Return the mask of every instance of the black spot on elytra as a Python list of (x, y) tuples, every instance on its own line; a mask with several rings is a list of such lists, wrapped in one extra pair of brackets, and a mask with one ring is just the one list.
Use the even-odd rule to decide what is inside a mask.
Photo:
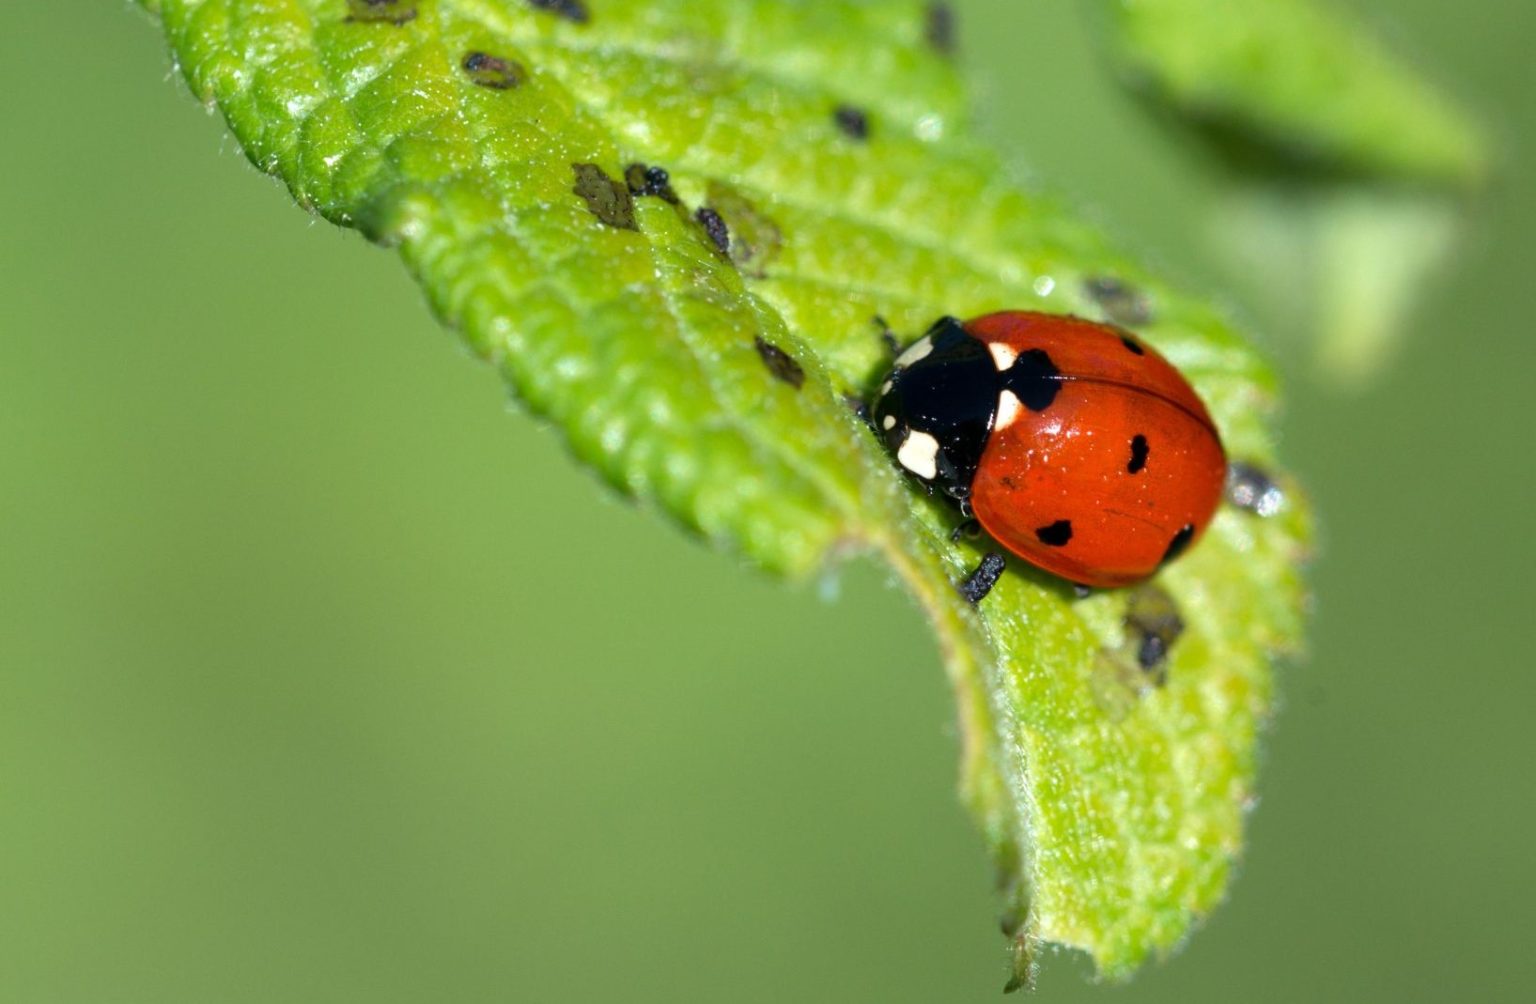
[(1145, 468), (1149, 452), (1149, 445), (1145, 436), (1139, 434), (1134, 436), (1131, 445), (1131, 458), (1127, 466), (1127, 471), (1131, 474), (1137, 474)]
[(1043, 544), (1052, 547), (1061, 547), (1069, 543), (1073, 535), (1073, 528), (1070, 520), (1059, 520), (1049, 525), (1038, 528), (1035, 532), (1038, 540)]
[(699, 209), (695, 215), (718, 252), (728, 256), (730, 247), (730, 238), (729, 229), (724, 220), (716, 210), (706, 206)]
[(840, 131), (850, 138), (861, 141), (868, 139), (870, 128), (867, 113), (856, 106), (842, 104), (835, 109), (833, 119)]
[(1100, 308), (1108, 319), (1116, 324), (1139, 325), (1149, 323), (1153, 317), (1151, 302), (1148, 296), (1137, 288), (1114, 276), (1096, 276), (1085, 280), (1084, 289), (1087, 294)]
[(672, 176), (662, 167), (649, 167), (644, 164), (632, 164), (624, 169), (624, 184), (629, 185), (629, 195), (641, 196), (650, 195), (676, 206), (678, 202), (677, 193), (672, 190)]
[(1145, 349), (1134, 339), (1129, 336), (1122, 336), (1121, 339), (1123, 345), (1134, 354), (1140, 356), (1145, 355)]
[(1188, 547), (1195, 534), (1195, 525), (1186, 523), (1174, 536), (1170, 542), (1160, 564), (1165, 564), (1178, 558)]
[(777, 346), (759, 336), (754, 340), (758, 353), (773, 376), (798, 390), (804, 384), (805, 376), (803, 368), (793, 357)]
[(1268, 475), (1258, 468), (1239, 462), (1233, 462), (1229, 465), (1226, 487), (1226, 497), (1231, 504), (1262, 517), (1274, 516), (1284, 504), (1284, 492)]
[(1014, 393), (1025, 407), (1034, 412), (1042, 412), (1053, 403), (1060, 389), (1060, 373), (1048, 354), (1043, 349), (1031, 349), (1020, 353), (1004, 377), (1003, 386)]
[(549, 12), (572, 22), (584, 24), (590, 20), (590, 14), (583, 0), (527, 0), (528, 4), (535, 9)]
[(414, 0), (348, 0), (349, 14), (347, 21), (369, 23), (374, 22), (387, 23), (399, 26), (414, 20), (417, 16), (417, 8)]
[(926, 39), (933, 48), (946, 55), (954, 54), (956, 46), (956, 19), (951, 5), (944, 2), (934, 2), (929, 4), (927, 11), (925, 30)]
[(589, 209), (603, 224), (619, 229), (638, 230), (633, 200), (626, 185), (612, 179), (598, 165), (589, 163), (576, 163), (571, 166), (577, 179), (572, 191), (586, 201)]
[(478, 51), (472, 51), (465, 54), (460, 65), (474, 84), (484, 87), (499, 90), (507, 90), (519, 86), (526, 78), (526, 71), (519, 63)]
[(996, 552), (989, 552), (982, 559), (978, 566), (958, 587), (960, 594), (965, 600), (973, 605), (977, 604), (989, 594), (1006, 567), (1006, 563), (1002, 555)]

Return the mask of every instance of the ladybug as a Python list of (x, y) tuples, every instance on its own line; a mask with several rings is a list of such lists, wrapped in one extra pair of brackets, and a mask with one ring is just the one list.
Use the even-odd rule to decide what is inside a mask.
[(1190, 547), (1206, 529), (1223, 494), (1228, 469), (1221, 440), (1206, 408), (1184, 377), (1162, 356), (1121, 328), (1074, 317), (1008, 310), (964, 321), (946, 316), (898, 356), (873, 405), (871, 422), (903, 470), (953, 502), (1010, 553), (1079, 586), (1114, 588), (1143, 580)]

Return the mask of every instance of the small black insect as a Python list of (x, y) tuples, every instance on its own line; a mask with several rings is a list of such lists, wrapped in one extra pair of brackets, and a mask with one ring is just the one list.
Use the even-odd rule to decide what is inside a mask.
[(398, 26), (403, 25), (415, 19), (418, 14), (415, 0), (348, 0), (349, 16), (347, 20), (351, 22), (375, 22), (386, 23)]
[(956, 20), (953, 9), (948, 2), (933, 2), (928, 6), (925, 30), (927, 40), (934, 49), (945, 55), (952, 55), (956, 48)]
[(604, 224), (619, 229), (638, 230), (633, 200), (626, 185), (611, 179), (599, 165), (588, 163), (576, 163), (571, 166), (576, 179), (573, 191), (586, 202), (589, 210)]
[(788, 384), (797, 390), (801, 388), (805, 380), (805, 373), (801, 364), (785, 351), (759, 335), (755, 339), (755, 345), (760, 356), (771, 374), (777, 379)]
[(1117, 324), (1135, 326), (1149, 323), (1154, 317), (1150, 298), (1138, 288), (1116, 277), (1110, 276), (1096, 276), (1085, 280), (1084, 290), (1104, 312), (1107, 319)]
[(583, 0), (527, 0), (530, 6), (537, 9), (549, 12), (572, 22), (584, 24), (590, 20), (590, 14)]
[(973, 605), (977, 604), (988, 595), (1002, 574), (1006, 566), (1005, 558), (998, 552), (989, 552), (983, 558), (978, 566), (958, 587), (961, 595), (965, 600)]
[(730, 231), (724, 220), (716, 210), (706, 206), (699, 209), (695, 215), (718, 252), (728, 256), (730, 247)]
[(850, 138), (862, 141), (868, 138), (870, 130), (869, 120), (866, 112), (859, 108), (851, 105), (844, 104), (838, 106), (834, 113), (834, 120), (839, 129)]
[(639, 162), (629, 164), (625, 170), (625, 180), (631, 194), (637, 196), (654, 196), (674, 205), (679, 203), (679, 198), (671, 186), (669, 172), (660, 167), (650, 166)]
[(518, 63), (478, 51), (472, 51), (465, 54), (460, 65), (474, 84), (494, 90), (508, 90), (519, 86), (526, 78), (526, 73), (523, 67)]
[(1159, 687), (1166, 682), (1168, 657), (1173, 646), (1185, 629), (1176, 601), (1163, 589), (1149, 584), (1136, 589), (1130, 594), (1125, 615), (1126, 645), (1134, 655), (1138, 667)]

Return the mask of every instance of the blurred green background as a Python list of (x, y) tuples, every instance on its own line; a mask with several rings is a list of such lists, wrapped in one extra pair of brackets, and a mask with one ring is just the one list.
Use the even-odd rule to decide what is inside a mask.
[[(534, 421), (507, 413), (497, 380), (436, 327), (395, 259), (306, 216), (254, 172), (172, 76), (155, 26), (121, 0), (9, 5), (0, 125), (0, 276), (0, 1002), (543, 1001), (993, 1001), (1005, 976), (984, 849), (955, 799), (952, 712), (932, 639), (881, 569), (848, 569), (835, 599), (765, 581), (601, 490)], [(1429, 288), (1403, 357), (1363, 395), (1327, 393), (1279, 338), (1267, 342), (1292, 373), (1286, 454), (1310, 484), (1324, 518), (1312, 659), (1285, 670), (1250, 847), (1232, 897), (1180, 955), (1121, 990), (1092, 986), (1072, 955), (1046, 958), (1042, 1000), (1536, 1000), (1532, 770), (1532, 391), (1536, 194), (1529, 182), (1536, 8), (1526, 3), (1372, 0), (1389, 34), (1483, 112), (1504, 144), (1504, 171), (1459, 265)], [(1214, 178), (1113, 88), (1070, 0), (979, 0), (958, 5), (989, 134), (1179, 278), (1219, 294), (1224, 284), (1201, 230)]]

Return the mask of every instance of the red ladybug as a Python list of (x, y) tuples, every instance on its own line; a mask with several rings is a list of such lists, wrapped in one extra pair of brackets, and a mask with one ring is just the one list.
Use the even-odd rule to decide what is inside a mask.
[(1010, 310), (965, 321), (944, 317), (898, 357), (875, 402), (871, 419), (901, 467), (949, 498), (1010, 552), (1045, 570), (1082, 586), (1119, 587), (1147, 578), (1195, 542), (1210, 522), (1223, 493), (1227, 464), (1218, 432), (1198, 395), (1167, 360), (1120, 328), (1066, 316)]

